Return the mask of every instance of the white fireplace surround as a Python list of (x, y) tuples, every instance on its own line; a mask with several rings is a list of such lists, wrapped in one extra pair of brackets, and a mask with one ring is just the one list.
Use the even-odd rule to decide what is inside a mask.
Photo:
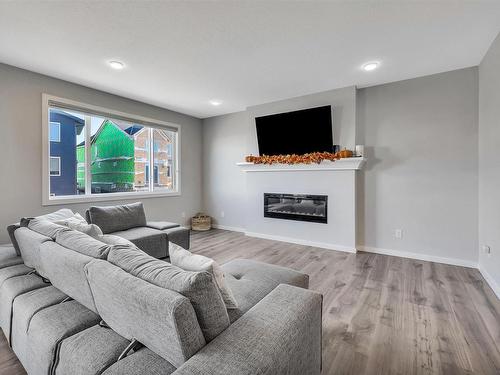
[[(245, 174), (246, 182), (245, 226), (244, 230), (246, 235), (256, 237), (349, 252), (356, 252), (356, 171), (362, 168), (365, 158), (356, 157), (343, 159), (334, 162), (324, 161), (318, 164), (297, 164), (293, 165), (273, 164), (269, 165), (248, 163), (237, 163)], [(328, 224), (288, 220), (264, 217), (264, 193), (278, 193), (324, 195), (328, 195)]]

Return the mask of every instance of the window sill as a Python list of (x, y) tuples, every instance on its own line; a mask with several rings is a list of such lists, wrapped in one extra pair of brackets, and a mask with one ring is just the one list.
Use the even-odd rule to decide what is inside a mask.
[(168, 192), (149, 192), (141, 193), (137, 192), (125, 193), (112, 193), (74, 196), (62, 196), (45, 198), (42, 204), (44, 206), (61, 205), (66, 204), (90, 202), (100, 202), (122, 200), (128, 200), (141, 199), (165, 197), (179, 196), (181, 195), (180, 191), (172, 191)]

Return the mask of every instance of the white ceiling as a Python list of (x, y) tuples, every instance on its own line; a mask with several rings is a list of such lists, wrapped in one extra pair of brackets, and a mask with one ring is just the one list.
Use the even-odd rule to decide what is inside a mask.
[[(352, 85), (367, 86), (477, 65), (500, 30), (500, 1), (337, 1), (327, 2), (237, 1), (118, 1), (0, 1), (0, 61), (9, 64), (196, 116), (205, 117), (242, 110), (251, 105)], [(373, 60), (381, 61), (380, 69), (368, 73), (361, 70), (361, 64)], [(127, 67), (121, 71), (111, 70), (106, 62), (113, 59), (123, 61)], [(217, 107), (210, 105), (211, 98), (220, 100), (224, 103)]]

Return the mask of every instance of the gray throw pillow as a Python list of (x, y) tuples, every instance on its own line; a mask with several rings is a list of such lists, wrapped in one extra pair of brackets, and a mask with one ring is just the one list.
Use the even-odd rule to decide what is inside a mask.
[(193, 254), (187, 250), (176, 244), (169, 242), (169, 250), (170, 262), (175, 266), (187, 271), (194, 271), (198, 272), (203, 271), (209, 272), (213, 277), (220, 291), (227, 308), (228, 309), (237, 309), (238, 307), (237, 302), (231, 290), (228, 286), (225, 280), (225, 274), (219, 265), (213, 259), (197, 254)]
[(79, 213), (75, 213), (72, 217), (61, 220), (54, 221), (54, 223), (65, 226), (73, 230), (79, 231), (99, 240), (99, 237), (103, 235), (102, 231), (97, 225), (93, 224), (88, 224), (86, 221)]

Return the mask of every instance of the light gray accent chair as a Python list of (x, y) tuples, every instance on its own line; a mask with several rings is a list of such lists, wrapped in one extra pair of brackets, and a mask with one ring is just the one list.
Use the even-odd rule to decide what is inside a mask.
[(89, 208), (86, 212), (86, 219), (88, 223), (95, 224), (100, 227), (104, 234), (112, 234), (126, 239), (130, 241), (146, 253), (156, 258), (162, 259), (168, 257), (168, 246), (169, 242), (173, 242), (187, 249), (190, 247), (190, 230), (175, 223), (163, 221), (147, 221), (145, 211), (142, 203), (139, 202), (131, 204), (100, 207), (96, 206)]
[[(321, 373), (321, 320), (322, 296), (308, 289), (308, 277), (300, 272), (248, 260), (235, 260), (222, 266), (239, 305), (237, 312), (227, 310), (211, 275), (204, 272), (188, 272), (149, 256), (129, 242), (110, 236), (100, 238), (104, 243), (75, 231), (58, 228), (45, 222), (34, 222), (30, 228), (20, 227), (14, 231), (15, 237), (22, 238), (20, 251), (33, 260), (34, 247), (24, 248), (28, 243), (35, 244), (38, 260), (33, 268), (24, 264), (0, 265), (0, 324), (12, 347), (29, 375), (96, 375), (241, 374), (292, 375)], [(9, 247), (5, 247), (7, 253), (0, 255), (8, 264), (19, 255)], [(135, 339), (141, 344), (125, 354), (124, 349)], [(37, 241), (41, 233), (50, 240)]]

